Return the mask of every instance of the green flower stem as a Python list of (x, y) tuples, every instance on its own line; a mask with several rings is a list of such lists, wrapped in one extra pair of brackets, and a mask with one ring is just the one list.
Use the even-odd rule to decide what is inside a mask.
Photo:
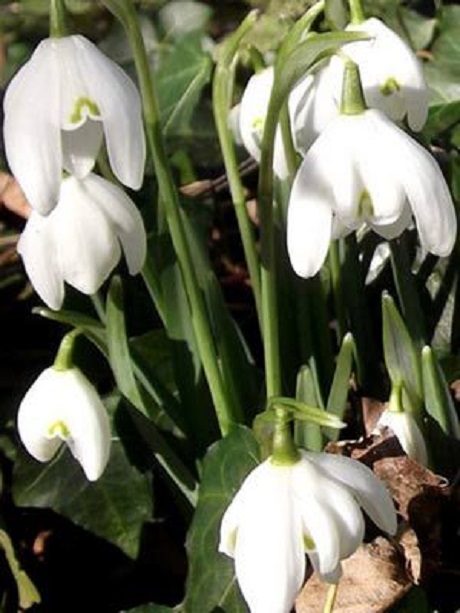
[(415, 277), (412, 271), (408, 251), (407, 237), (403, 234), (399, 238), (389, 242), (390, 247), (392, 271), (402, 310), (403, 316), (410, 333), (412, 339), (416, 346), (421, 350), (426, 343), (426, 338), (425, 317), (419, 299), (418, 290)]
[(400, 413), (404, 412), (402, 401), (403, 384), (400, 380), (399, 382), (393, 384), (391, 392), (388, 406), (389, 410), (396, 413)]
[(336, 315), (337, 315), (337, 332), (338, 342), (340, 345), (347, 330), (346, 308), (344, 303), (343, 290), (342, 268), (340, 260), (339, 246), (339, 242), (336, 240), (331, 242), (329, 250), (329, 265), (331, 273), (331, 282), (332, 292)]
[(104, 0), (104, 4), (116, 15), (125, 27), (133, 52), (142, 99), (148, 146), (152, 159), (160, 191), (160, 201), (165, 213), (174, 247), (179, 263), (191, 311), (191, 317), (203, 366), (211, 392), (217, 417), (222, 435), (227, 435), (235, 421), (233, 408), (229, 402), (219, 364), (214, 341), (204, 301), (193, 265), (189, 247), (181, 218), (178, 194), (174, 184), (161, 132), (158, 105), (154, 89), (146, 52), (132, 0)]
[(66, 13), (63, 0), (50, 0), (50, 5), (49, 28), (50, 36), (55, 38), (59, 38), (67, 35), (66, 21), (65, 18)]
[(81, 330), (75, 329), (64, 336), (60, 344), (53, 366), (57, 370), (64, 371), (73, 368), (73, 362), (72, 357), (74, 345), (75, 340), (77, 336), (81, 334)]
[(272, 463), (281, 466), (288, 466), (297, 463), (301, 457), (299, 451), (294, 442), (291, 429), (291, 419), (289, 411), (282, 407), (275, 407), (276, 420), (274, 424), (274, 432), (272, 444)]
[[(228, 124), (228, 117), (232, 94), (234, 79), (235, 61), (219, 63), (216, 68), (213, 83), (213, 111), (231, 195), (236, 215), (253, 291), (260, 326), (262, 327), (262, 313), (260, 267), (255, 241), (254, 232), (247, 213), (245, 193), (239, 172), (237, 159), (231, 133)], [(251, 21), (248, 25), (252, 25)]]
[(281, 111), (280, 118), (280, 123), (283, 145), (286, 157), (287, 165), (289, 173), (289, 177), (293, 179), (297, 171), (298, 165), (298, 161), (291, 130), (291, 124), (287, 104), (284, 104)]
[(350, 16), (350, 20), (352, 24), (357, 25), (363, 23), (366, 19), (361, 0), (349, 0)]
[(276, 270), (274, 230), (273, 193), (273, 157), (274, 143), (278, 120), (278, 106), (272, 103), (272, 97), (267, 113), (264, 130), (259, 176), (259, 195), (258, 199), (261, 230), (261, 255), (262, 265), (261, 272), (262, 294), (262, 328), (263, 334), (267, 398), (281, 394), (281, 382), (279, 346), (278, 310), (276, 287)]
[(333, 611), (336, 600), (338, 589), (338, 583), (333, 583), (329, 585), (327, 592), (326, 601), (324, 606), (323, 613), (332, 613)]

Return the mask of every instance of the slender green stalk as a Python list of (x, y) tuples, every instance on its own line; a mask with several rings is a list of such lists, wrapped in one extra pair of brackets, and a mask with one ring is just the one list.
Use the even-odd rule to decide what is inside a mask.
[(278, 120), (276, 107), (270, 103), (267, 113), (265, 124), (259, 178), (259, 203), (261, 230), (261, 253), (262, 267), (261, 271), (262, 293), (262, 323), (266, 380), (266, 392), (268, 397), (280, 395), (281, 391), (281, 383), (279, 345), (278, 310), (276, 287), (276, 270), (274, 230), (273, 195), (273, 155), (274, 143)]
[(62, 340), (59, 347), (53, 366), (57, 370), (67, 370), (73, 367), (73, 362), (72, 357), (75, 339), (79, 335), (81, 334), (81, 330), (75, 328), (74, 330), (65, 335)]
[(213, 83), (213, 111), (231, 195), (242, 241), (254, 296), (260, 326), (262, 327), (261, 281), (259, 259), (256, 248), (254, 233), (247, 213), (245, 193), (239, 172), (238, 163), (232, 137), (228, 124), (228, 117), (234, 78), (234, 63), (230, 66), (218, 64), (215, 73)]
[(276, 465), (285, 466), (294, 464), (298, 462), (301, 456), (299, 451), (296, 446), (293, 439), (291, 427), (291, 419), (289, 411), (282, 407), (275, 407), (276, 420), (274, 424), (274, 431), (272, 447), (272, 463)]
[(67, 32), (65, 17), (65, 10), (63, 0), (50, 0), (50, 9), (49, 26), (50, 36), (56, 38), (66, 36)]
[(347, 330), (347, 325), (346, 310), (343, 297), (343, 288), (342, 269), (340, 260), (339, 245), (338, 241), (336, 240), (331, 242), (329, 250), (329, 266), (331, 274), (331, 280), (332, 292), (337, 320), (337, 332), (338, 342), (340, 345)]
[(142, 99), (148, 146), (152, 159), (160, 191), (160, 201), (165, 213), (174, 247), (178, 260), (188, 298), (199, 351), (213, 400), (216, 413), (222, 435), (227, 434), (235, 422), (233, 408), (229, 403), (223, 378), (220, 370), (214, 341), (204, 301), (198, 282), (181, 217), (178, 194), (175, 187), (162, 136), (157, 99), (153, 86), (148, 60), (135, 9), (131, 0), (104, 0), (104, 4), (118, 17), (125, 27), (133, 52)]
[(286, 104), (284, 104), (280, 115), (280, 124), (282, 136), (282, 140), (285, 153), (289, 176), (292, 180), (296, 174), (298, 165), (297, 156), (294, 145), (289, 114), (288, 109)]
[(329, 585), (327, 593), (325, 605), (322, 613), (332, 613), (335, 603), (337, 595), (338, 589), (338, 583), (334, 583)]
[(421, 350), (426, 343), (426, 330), (424, 313), (419, 300), (418, 290), (415, 277), (411, 269), (411, 265), (408, 252), (407, 238), (404, 234), (397, 239), (390, 241), (391, 263), (393, 275), (403, 314), (404, 319), (409, 329), (412, 340), (417, 346)]
[(350, 14), (350, 20), (352, 24), (358, 25), (364, 22), (366, 19), (361, 0), (349, 0)]

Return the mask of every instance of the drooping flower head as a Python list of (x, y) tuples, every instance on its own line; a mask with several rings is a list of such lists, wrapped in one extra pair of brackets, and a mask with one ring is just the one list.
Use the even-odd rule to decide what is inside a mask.
[[(457, 223), (455, 211), (449, 189), (438, 165), (430, 153), (389, 120), (381, 111), (362, 107), (351, 112), (344, 111), (330, 122), (306, 154), (293, 183), (288, 206), (287, 243), (292, 266), (299, 276), (308, 277), (315, 275), (325, 260), (331, 239), (347, 234), (365, 223), (386, 239), (394, 238), (409, 226), (414, 216), (422, 246), (434, 255), (445, 256), (449, 254), (455, 242)], [(356, 65), (349, 64), (350, 71), (356, 71)]]
[(18, 431), (21, 439), (28, 452), (40, 462), (46, 462), (52, 459), (64, 442), (82, 467), (88, 480), (95, 481), (101, 476), (109, 458), (111, 441), (110, 426), (106, 410), (96, 390), (79, 369), (75, 367), (63, 370), (51, 367), (43, 371), (30, 388), (21, 402), (17, 418)]
[[(274, 80), (274, 67), (269, 67), (251, 76), (244, 91), (239, 108), (239, 134), (244, 145), (250, 155), (258, 162), (260, 161), (262, 140), (265, 123), (269, 102)], [(287, 177), (289, 172), (280, 129), (278, 127), (275, 138), (273, 167), (276, 175), (282, 179)]]
[(119, 187), (91, 173), (82, 180), (70, 176), (62, 181), (58, 204), (47, 217), (33, 211), (18, 242), (18, 251), (23, 259), (27, 274), (39, 295), (51, 309), (60, 309), (64, 298), (64, 281), (83, 293), (92, 294), (97, 291), (119, 261), (123, 247), (130, 274), (137, 274), (143, 266), (146, 255), (146, 234), (141, 215), (132, 201)]
[(58, 202), (63, 169), (82, 179), (92, 170), (104, 136), (112, 169), (119, 180), (125, 185), (134, 189), (139, 188), (142, 182), (145, 158), (145, 139), (143, 130), (140, 97), (134, 84), (121, 68), (99, 51), (97, 47), (80, 34), (65, 37), (44, 39), (38, 46), (30, 59), (13, 78), (6, 92), (4, 102), (4, 135), (6, 154), (10, 167), (32, 207), (41, 214), (48, 214)]
[(323, 453), (310, 453), (302, 451), (298, 461), (290, 465), (277, 465), (269, 458), (250, 473), (225, 512), (221, 525), (219, 550), (235, 559), (235, 569), (239, 585), (252, 613), (289, 613), (304, 580), (305, 568), (305, 553), (309, 556), (312, 565), (324, 580), (335, 583), (341, 575), (341, 561), (351, 555), (363, 541), (364, 522), (360, 506), (382, 530), (394, 535), (396, 528), (396, 514), (388, 491), (367, 467), (350, 458)]

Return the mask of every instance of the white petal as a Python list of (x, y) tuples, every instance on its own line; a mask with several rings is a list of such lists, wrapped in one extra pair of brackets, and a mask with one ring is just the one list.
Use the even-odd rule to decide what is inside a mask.
[(59, 121), (59, 107), (58, 70), (52, 40), (48, 39), (41, 42), (30, 59), (12, 80), (5, 94), (4, 107), (4, 136), (6, 155), (12, 172), (18, 181), (32, 207), (42, 214), (48, 214), (54, 207), (58, 199), (61, 176), (61, 159), (62, 161)]
[(63, 442), (59, 439), (49, 437), (48, 433), (49, 427), (59, 419), (59, 413), (56, 401), (60, 402), (62, 397), (54, 394), (61, 393), (60, 380), (56, 376), (56, 371), (51, 367), (42, 372), (29, 389), (21, 402), (18, 412), (17, 418), (18, 432), (21, 439), (28, 452), (37, 460), (43, 462), (49, 461), (55, 454)]
[(51, 216), (43, 217), (33, 211), (18, 242), (17, 249), (23, 260), (27, 274), (33, 286), (44, 302), (51, 308), (57, 310), (61, 308), (64, 297), (64, 282), (58, 259), (53, 227)]
[(370, 469), (358, 461), (344, 456), (325, 453), (306, 453), (307, 458), (318, 465), (328, 474), (331, 479), (338, 481), (353, 491), (359, 503), (375, 524), (382, 529), (391, 534), (396, 532), (397, 523), (395, 509), (391, 498), (385, 486), (374, 474)]
[(313, 165), (304, 160), (299, 169), (292, 186), (288, 207), (287, 222), (287, 247), (292, 267), (298, 276), (307, 278), (316, 274), (323, 264), (327, 254), (331, 237), (332, 213), (330, 202), (332, 198), (328, 185), (321, 179), (315, 184), (314, 170)]
[(109, 158), (113, 170), (118, 179), (125, 185), (133, 189), (137, 189), (142, 185), (146, 152), (145, 137), (143, 128), (141, 103), (139, 94), (133, 82), (122, 69), (99, 51), (96, 46), (82, 36), (72, 36), (79, 64), (89, 96), (93, 100), (97, 102), (103, 124)]
[(104, 214), (105, 218), (111, 222), (114, 232), (121, 241), (130, 274), (134, 275), (140, 272), (145, 261), (147, 248), (147, 239), (142, 217), (132, 200), (117, 186), (91, 173), (85, 180), (85, 188), (94, 203)]
[(110, 426), (107, 412), (96, 390), (79, 369), (73, 368), (62, 373), (66, 378), (65, 382), (66, 390), (65, 402), (62, 407), (62, 418), (69, 429), (71, 435), (67, 442), (74, 456), (82, 466), (88, 480), (95, 481), (101, 476), (107, 464), (110, 452), (111, 439)]
[(244, 145), (248, 152), (256, 161), (260, 161), (260, 150), (267, 110), (273, 84), (273, 68), (270, 67), (252, 76), (249, 80), (247, 84), (240, 103), (239, 120), (239, 131)]
[(93, 168), (103, 140), (103, 128), (101, 122), (88, 118), (81, 127), (71, 130), (62, 130), (63, 164), (64, 169), (78, 178), (84, 178)]
[(87, 294), (95, 293), (107, 278), (120, 259), (121, 251), (119, 243), (111, 224), (104, 214), (94, 202), (85, 182), (71, 177), (63, 181), (59, 203), (52, 215), (57, 245), (57, 257), (65, 280), (81, 292)]
[(428, 454), (423, 436), (414, 418), (411, 414), (404, 412), (399, 412), (384, 410), (377, 423), (377, 428), (380, 426), (385, 426), (391, 429), (399, 440), (401, 446), (408, 456), (426, 467), (428, 463)]
[(403, 185), (415, 219), (422, 246), (427, 250), (436, 255), (445, 256), (449, 255), (454, 245), (457, 231), (457, 221), (455, 211), (450, 192), (442, 173), (436, 161), (423, 147), (392, 123), (387, 120), (387, 129), (385, 133), (386, 142), (385, 147), (393, 152), (393, 156), (388, 161), (396, 179)]

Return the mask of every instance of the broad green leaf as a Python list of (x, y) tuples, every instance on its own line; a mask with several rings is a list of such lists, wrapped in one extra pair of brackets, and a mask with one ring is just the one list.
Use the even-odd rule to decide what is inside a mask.
[(239, 593), (234, 572), (233, 560), (218, 552), (219, 533), (220, 523), (224, 512), (249, 472), (258, 464), (259, 456), (258, 446), (252, 432), (245, 427), (239, 426), (222, 440), (212, 445), (204, 459), (201, 485), (197, 509), (187, 539), (187, 549), (189, 558), (189, 569), (184, 606), (185, 611), (210, 613), (217, 610), (235, 613), (246, 613), (247, 609)]
[(430, 139), (440, 135), (442, 136), (447, 132), (457, 127), (460, 123), (460, 97), (457, 101), (433, 105), (429, 108), (429, 114), (427, 122), (424, 128), (424, 134)]
[(149, 477), (138, 472), (128, 461), (121, 442), (114, 440), (108, 465), (102, 477), (96, 482), (87, 481), (78, 462), (72, 457), (69, 451), (63, 449), (49, 464), (40, 464), (24, 454), (20, 455), (14, 469), (13, 494), (16, 505), (43, 508), (50, 508), (68, 518), (76, 524), (113, 543), (134, 559), (137, 555), (140, 535), (143, 523), (150, 520), (152, 515), (152, 502), (151, 485)]
[(434, 18), (428, 18), (415, 11), (405, 7), (399, 7), (399, 19), (408, 35), (409, 42), (414, 50), (426, 49), (430, 44), (434, 36), (437, 24), (437, 20)]
[(392, 299), (389, 295), (385, 294), (382, 299), (383, 329), (383, 343), (385, 364), (388, 370), (392, 383), (396, 385), (403, 383), (403, 405), (406, 410), (418, 411), (421, 407), (423, 391), (422, 386), (420, 357), (416, 350), (407, 328)]
[(168, 55), (164, 57), (156, 74), (156, 85), (159, 97), (161, 117), (164, 130), (166, 134), (183, 131), (188, 126), (194, 111), (199, 101), (203, 87), (207, 84), (210, 78), (212, 63), (211, 56), (203, 49), (201, 34), (192, 33), (184, 37), (176, 44)]

